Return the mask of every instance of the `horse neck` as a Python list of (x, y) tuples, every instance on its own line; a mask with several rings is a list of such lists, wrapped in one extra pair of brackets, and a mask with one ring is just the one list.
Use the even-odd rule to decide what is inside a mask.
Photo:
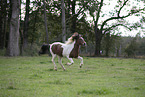
[(74, 43), (74, 40), (73, 42), (72, 37), (71, 37), (64, 43), (68, 45)]
[(79, 48), (80, 46), (77, 42), (77, 40), (74, 45), (74, 46), (73, 50), (78, 53), (79, 53)]
[(77, 39), (76, 41), (73, 48), (70, 53), (69, 57), (73, 58), (77, 58), (79, 55), (79, 49), (80, 45), (77, 43)]

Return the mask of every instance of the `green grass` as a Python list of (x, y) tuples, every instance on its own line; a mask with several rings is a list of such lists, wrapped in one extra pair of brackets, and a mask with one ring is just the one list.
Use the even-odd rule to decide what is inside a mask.
[[(43, 56), (39, 57), (0, 57), (0, 97), (145, 97), (145, 60), (141, 59), (128, 59), (106, 58), (91, 58), (85, 57), (84, 60), (84, 64), (82, 68), (79, 68), (79, 66), (80, 60), (74, 59), (75, 63), (71, 66), (64, 65), (67, 71), (63, 71), (63, 70), (56, 60), (57, 68), (58, 66), (58, 71), (54, 71), (53, 69), (53, 65), (51, 61), (51, 57)], [(67, 63), (68, 60), (65, 58), (63, 58), (63, 64)]]

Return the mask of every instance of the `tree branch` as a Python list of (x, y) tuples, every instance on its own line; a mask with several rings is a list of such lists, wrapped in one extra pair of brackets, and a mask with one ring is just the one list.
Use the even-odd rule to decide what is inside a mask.
[(107, 19), (102, 23), (101, 27), (101, 31), (102, 31), (104, 26), (108, 21), (118, 19), (123, 19), (128, 17), (132, 15), (141, 11), (144, 11), (145, 9), (144, 7), (143, 9), (133, 10), (132, 9), (130, 13), (128, 13), (128, 15), (120, 17), (121, 16), (117, 17), (119, 16), (115, 17), (112, 17)]
[(120, 13), (121, 11), (128, 1), (129, 0), (126, 0), (120, 8), (117, 15), (119, 16), (117, 17), (120, 17)]
[(123, 24), (114, 24), (116, 25), (112, 25), (111, 27), (105, 29), (104, 34), (108, 31), (112, 30), (116, 27), (118, 26), (122, 26), (126, 28), (131, 31), (132, 29), (129, 27)]
[(98, 22), (100, 15), (101, 9), (103, 5), (103, 0), (101, 0), (100, 4), (97, 15), (96, 14), (96, 18), (95, 25), (99, 24), (98, 23)]
[[(75, 15), (77, 18), (80, 13), (84, 13), (85, 8), (84, 10), (83, 8), (85, 7), (83, 5), (76, 14), (72, 14), (70, 18), (66, 19), (66, 25), (68, 23), (70, 19), (72, 19)], [(86, 5), (91, 1), (89, 1), (87, 2), (86, 3), (85, 5)], [(83, 10), (82, 11), (82, 9), (83, 9)]]
[[(85, 4), (79, 10), (76, 14), (76, 15), (78, 17), (79, 14), (81, 13), (84, 13), (85, 8), (83, 7), (86, 6), (91, 1), (85, 2)], [(84, 8), (84, 9), (83, 8)], [(82, 9), (83, 9), (83, 10)]]

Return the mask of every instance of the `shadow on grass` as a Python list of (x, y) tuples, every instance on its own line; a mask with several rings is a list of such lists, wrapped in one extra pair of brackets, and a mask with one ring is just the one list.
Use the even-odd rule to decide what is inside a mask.
[(88, 94), (101, 95), (105, 95), (111, 93), (112, 93), (112, 92), (106, 89), (91, 89), (87, 90), (83, 90), (78, 92), (78, 95), (84, 94)]
[(46, 83), (51, 84), (62, 85), (73, 85), (71, 84), (73, 83), (62, 80), (54, 80), (56, 81), (51, 82), (53, 81), (49, 82)]
[(52, 63), (52, 61), (49, 61), (45, 62), (40, 62), (40, 64), (45, 64)]
[(8, 86), (7, 89), (11, 90), (15, 90), (17, 89), (13, 86)]

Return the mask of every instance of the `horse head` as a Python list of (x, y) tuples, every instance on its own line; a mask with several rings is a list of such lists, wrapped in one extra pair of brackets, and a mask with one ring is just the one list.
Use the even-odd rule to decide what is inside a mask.
[(79, 45), (83, 45), (86, 46), (86, 43), (81, 35), (80, 35), (78, 39), (77, 38), (77, 42)]
[(77, 45), (82, 45), (86, 46), (86, 43), (81, 35), (76, 32), (72, 35), (73, 40), (76, 40)]

